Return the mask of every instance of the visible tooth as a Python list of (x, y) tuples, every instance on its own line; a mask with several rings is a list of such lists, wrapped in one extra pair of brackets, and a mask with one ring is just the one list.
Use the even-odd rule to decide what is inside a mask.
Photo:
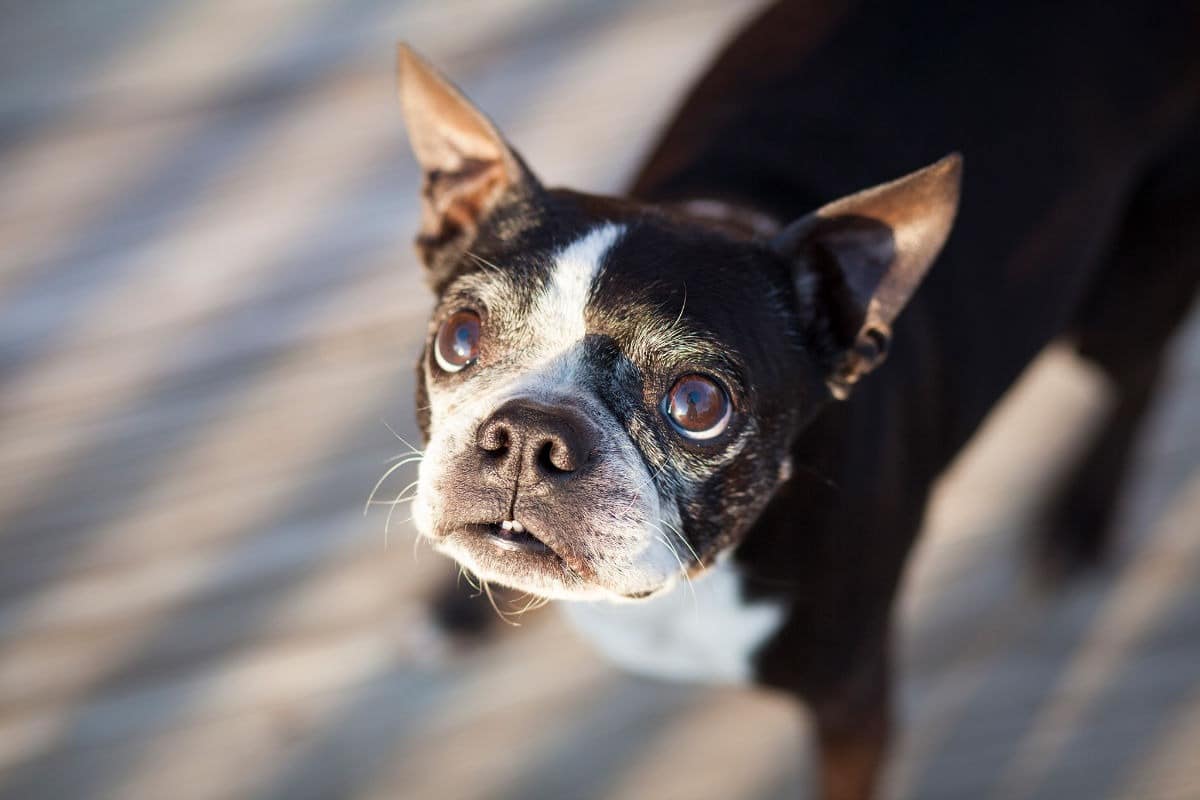
[(510, 521), (506, 520), (501, 522), (502, 529), (507, 530), (513, 530), (516, 524), (514, 521)]
[(518, 521), (511, 521), (511, 530), (515, 533), (521, 534), (525, 531), (523, 524)]

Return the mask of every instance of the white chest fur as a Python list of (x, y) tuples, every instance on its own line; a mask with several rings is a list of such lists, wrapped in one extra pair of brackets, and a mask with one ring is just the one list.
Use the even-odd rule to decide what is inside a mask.
[(643, 602), (626, 604), (586, 603), (559, 603), (570, 622), (615, 663), (633, 671), (671, 679), (729, 683), (747, 682), (753, 678), (751, 657), (783, 621), (784, 607), (772, 601), (747, 602), (741, 595), (741, 582), (733, 567), (724, 561), (693, 580), (694, 597), (686, 585), (677, 586), (672, 592)]

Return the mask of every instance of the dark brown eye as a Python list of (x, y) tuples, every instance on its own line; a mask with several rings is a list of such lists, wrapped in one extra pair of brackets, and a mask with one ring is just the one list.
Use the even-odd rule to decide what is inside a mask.
[(478, 358), (480, 337), (480, 317), (474, 311), (462, 310), (455, 313), (442, 324), (437, 334), (434, 349), (435, 358), (439, 367), (447, 372), (457, 372), (469, 365)]
[(665, 399), (665, 410), (676, 429), (686, 437), (699, 440), (714, 438), (724, 431), (731, 417), (731, 404), (725, 391), (712, 379), (700, 374), (687, 374), (677, 380)]

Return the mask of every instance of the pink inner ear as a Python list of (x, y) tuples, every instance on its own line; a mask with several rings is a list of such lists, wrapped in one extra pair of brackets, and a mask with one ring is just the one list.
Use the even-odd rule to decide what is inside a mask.
[(962, 158), (955, 154), (899, 179), (852, 194), (828, 204), (791, 225), (775, 241), (776, 250), (790, 257), (815, 249), (831, 257), (867, 322), (884, 330), (889, 329), (944, 245), (957, 211)]
[(430, 86), (422, 80), (417, 94), (406, 105), (406, 114), (415, 152), (423, 167), (445, 171), (455, 171), (463, 161), (482, 160), (500, 163), (505, 160), (507, 147), (494, 127), (452, 87), (443, 84)]
[(421, 257), (428, 264), (439, 248), (477, 230), (482, 221), (509, 188), (526, 177), (518, 159), (486, 116), (468, 101), (462, 93), (407, 47), (401, 46), (399, 53), (399, 78), (401, 99), (413, 149), (424, 174), (422, 190), (422, 222), (417, 244)]
[(427, 173), (423, 190), (422, 225), (418, 241), (420, 247), (434, 247), (448, 242), (463, 233), (473, 232), (508, 187), (509, 182), (503, 169), (494, 162), (463, 160), (463, 169), (455, 173)]
[[(822, 320), (828, 359), (826, 382), (832, 394), (840, 400), (848, 396), (854, 384), (885, 359), (893, 324), (943, 247), (957, 211), (962, 158), (953, 154), (917, 172), (834, 201), (788, 226), (773, 242), (775, 250), (798, 264), (797, 289), (814, 315)], [(814, 293), (811, 279), (814, 274), (825, 293)]]
[(512, 179), (519, 177), (515, 161), (508, 146), (493, 124), (454, 86), (408, 48), (402, 46), (399, 53), (399, 77), (401, 101), (414, 153), (426, 173), (452, 174), (471, 169), (470, 162), (487, 162), (500, 165)]

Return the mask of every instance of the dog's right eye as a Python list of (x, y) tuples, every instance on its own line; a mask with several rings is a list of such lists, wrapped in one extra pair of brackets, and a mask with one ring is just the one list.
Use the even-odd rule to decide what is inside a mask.
[(435, 360), (441, 369), (450, 373), (458, 372), (475, 361), (479, 354), (481, 322), (479, 315), (469, 310), (460, 310), (444, 321), (438, 331), (434, 347)]

